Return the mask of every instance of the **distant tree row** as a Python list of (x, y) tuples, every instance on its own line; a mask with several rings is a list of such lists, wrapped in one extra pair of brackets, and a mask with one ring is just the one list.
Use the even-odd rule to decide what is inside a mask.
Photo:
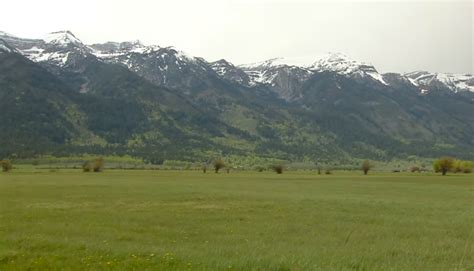
[[(213, 160), (212, 165), (213, 168), (215, 173), (219, 173), (219, 170), (226, 168), (227, 169), (227, 173), (229, 173), (230, 167), (226, 164), (224, 160), (220, 158)], [(272, 170), (278, 174), (282, 174), (285, 168), (285, 167), (282, 163), (278, 163), (270, 166), (267, 168)], [(362, 162), (361, 168), (364, 174), (367, 175), (369, 171), (373, 168), (373, 164), (368, 160), (366, 160)], [(203, 164), (202, 169), (204, 174), (207, 172), (208, 164)], [(260, 172), (264, 171), (265, 167), (261, 166), (257, 166), (256, 169)], [(330, 169), (326, 169), (325, 174), (330, 175), (328, 174), (332, 174)], [(318, 168), (318, 174), (321, 174), (321, 168)]]

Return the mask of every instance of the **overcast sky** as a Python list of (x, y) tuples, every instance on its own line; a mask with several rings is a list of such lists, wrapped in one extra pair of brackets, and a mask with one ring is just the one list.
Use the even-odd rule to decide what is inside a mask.
[(210, 61), (224, 58), (236, 64), (255, 62), (275, 57), (285, 57), (293, 62), (312, 63), (322, 54), (328, 52), (341, 52), (356, 60), (372, 63), (382, 72), (404, 72), (416, 70), (426, 70), (440, 72), (473, 73), (474, 53), (473, 15), (474, 5), (472, 0), (458, 1), (426, 1), (362, 1), (243, 0), (85, 0), (78, 1), (51, 0), (3, 1), (0, 16), (0, 30), (22, 37), (40, 37), (51, 31), (70, 30), (85, 43), (139, 39), (146, 44), (172, 45), (192, 55), (203, 57)]

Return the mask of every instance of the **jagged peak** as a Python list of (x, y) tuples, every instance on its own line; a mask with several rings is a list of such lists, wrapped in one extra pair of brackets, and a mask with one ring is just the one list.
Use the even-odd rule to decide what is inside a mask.
[(224, 59), (221, 59), (213, 62), (211, 62), (209, 63), (213, 66), (218, 66), (229, 67), (233, 68), (236, 66), (234, 65), (230, 62)]

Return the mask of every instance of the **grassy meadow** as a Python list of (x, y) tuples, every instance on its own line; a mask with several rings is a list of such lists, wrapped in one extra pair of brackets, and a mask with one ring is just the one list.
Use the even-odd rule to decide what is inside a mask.
[(400, 173), (370, 173), (366, 177), (360, 172), (335, 172), (331, 175), (318, 175), (314, 172), (286, 172), (281, 175), (270, 172), (203, 173), (198, 171), (136, 170), (109, 170), (102, 173), (83, 173), (78, 170), (61, 170), (57, 172), (39, 171), (25, 169), (0, 174), (0, 270), (308, 270), (474, 270), (474, 174), (453, 174), (442, 176), (429, 173), (418, 174)]

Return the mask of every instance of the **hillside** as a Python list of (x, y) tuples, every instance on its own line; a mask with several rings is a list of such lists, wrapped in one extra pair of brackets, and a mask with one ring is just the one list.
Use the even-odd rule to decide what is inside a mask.
[(69, 31), (59, 31), (48, 35), (42, 39), (24, 39), (0, 32), (0, 100), (2, 111), (0, 118), (2, 144), (9, 147), (1, 148), (0, 155), (28, 157), (41, 154), (68, 155), (86, 153), (109, 154), (130, 154), (158, 163), (164, 159), (205, 160), (212, 157), (229, 155), (271, 157), (288, 160), (345, 161), (367, 158), (381, 160), (411, 156), (429, 157), (451, 155), (473, 159), (474, 147), (474, 76), (425, 72), (380, 74), (373, 65), (353, 60), (342, 54), (329, 54), (305, 67), (287, 64), (284, 59), (275, 59), (247, 65), (235, 65), (225, 60), (213, 62), (189, 55), (173, 47), (147, 46), (138, 41), (86, 45)]

